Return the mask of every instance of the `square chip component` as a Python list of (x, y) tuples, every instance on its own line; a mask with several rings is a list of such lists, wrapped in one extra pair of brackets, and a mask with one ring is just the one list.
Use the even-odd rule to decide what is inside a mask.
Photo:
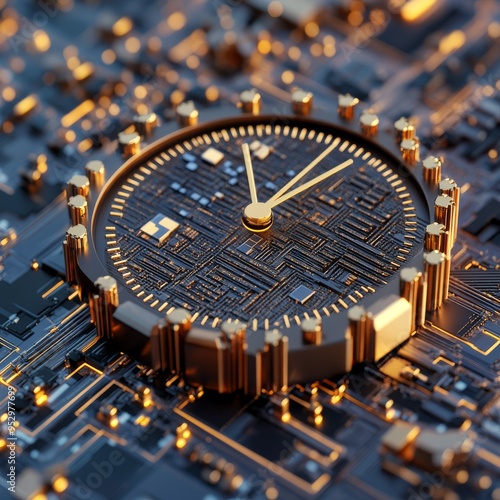
[(214, 166), (220, 163), (224, 157), (224, 153), (212, 147), (209, 147), (201, 156), (202, 159), (207, 163), (213, 166)]
[(303, 285), (299, 285), (293, 292), (289, 294), (289, 297), (301, 304), (305, 304), (316, 292)]
[(141, 237), (147, 240), (154, 242), (157, 246), (161, 246), (175, 231), (180, 226), (177, 222), (164, 215), (159, 213), (141, 227), (140, 232)]

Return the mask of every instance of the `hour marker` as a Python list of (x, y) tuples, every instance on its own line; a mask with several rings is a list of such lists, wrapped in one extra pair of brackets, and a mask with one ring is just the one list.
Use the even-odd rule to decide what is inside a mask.
[(144, 239), (151, 240), (159, 247), (179, 226), (179, 224), (173, 220), (160, 213), (152, 219), (142, 226), (140, 230), (141, 235)]
[(212, 147), (209, 147), (201, 156), (202, 159), (207, 163), (213, 166), (217, 165), (224, 158), (224, 154), (220, 151)]

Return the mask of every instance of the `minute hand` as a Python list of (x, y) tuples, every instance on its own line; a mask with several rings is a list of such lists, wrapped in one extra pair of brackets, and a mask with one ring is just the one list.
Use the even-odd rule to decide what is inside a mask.
[(308, 173), (329, 154), (334, 150), (338, 143), (334, 141), (330, 146), (326, 148), (323, 152), (312, 161), (302, 170), (296, 175), (285, 185), (271, 197), (269, 201), (273, 201), (278, 199), (285, 193), (303, 177)]
[(351, 158), (324, 173), (314, 178), (306, 183), (276, 199), (271, 198), (271, 199), (265, 203), (270, 207), (268, 208), (273, 208), (296, 195), (297, 195), (319, 183), (338, 172), (349, 166), (354, 162)]

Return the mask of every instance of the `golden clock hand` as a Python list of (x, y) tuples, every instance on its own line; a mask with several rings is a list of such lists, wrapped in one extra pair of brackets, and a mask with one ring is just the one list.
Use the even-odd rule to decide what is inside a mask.
[(248, 144), (244, 143), (241, 147), (243, 154), (244, 160), (247, 176), (249, 186), (251, 201), (251, 203), (258, 203), (257, 194), (253, 169), (250, 151)]
[(337, 145), (339, 141), (334, 141), (330, 146), (325, 149), (322, 153), (311, 162), (300, 172), (294, 177), (284, 186), (270, 198), (269, 202), (276, 200), (282, 196), (286, 192), (310, 171), (330, 153)]
[(318, 176), (314, 178), (306, 183), (276, 199), (271, 198), (265, 203), (269, 208), (273, 208), (296, 195), (301, 193), (319, 183), (338, 172), (346, 168), (352, 164), (354, 160), (349, 159), (333, 168)]

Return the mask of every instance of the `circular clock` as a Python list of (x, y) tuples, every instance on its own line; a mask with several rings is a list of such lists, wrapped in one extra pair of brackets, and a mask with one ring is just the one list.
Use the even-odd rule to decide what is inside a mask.
[(93, 212), (92, 241), (102, 266), (138, 301), (162, 312), (181, 307), (187, 309), (201, 324), (215, 324), (227, 319), (239, 319), (254, 328), (287, 327), (306, 318), (334, 315), (374, 293), (393, 279), (400, 268), (420, 250), (425, 225), (429, 222), (428, 209), (418, 184), (397, 159), (358, 134), (312, 117), (243, 115), (209, 122), (170, 134), (127, 162), (110, 181), (102, 192)]
[[(360, 134), (349, 116), (338, 117), (318, 112), (286, 116), (246, 114), (235, 116), (233, 110), (219, 110), (202, 124), (156, 128), (163, 137), (126, 161), (102, 188), (95, 184), (89, 192), (87, 226), (68, 232), (66, 248), (68, 276), (76, 276), (81, 292), (88, 293), (99, 336), (112, 339), (120, 349), (155, 371), (180, 374), (187, 382), (222, 392), (241, 390), (253, 394), (284, 389), (291, 383), (312, 381), (349, 371), (355, 362), (377, 359), (408, 338), (411, 332), (412, 305), (400, 296), (400, 269), (409, 268), (418, 277), (423, 265), (423, 239), (437, 187), (423, 181), (401, 153), (393, 135), (380, 131), (375, 141), (372, 136), (379, 120), (373, 115), (362, 115)], [(365, 312), (383, 317), (383, 322), (373, 320), (374, 332), (363, 330)], [(77, 249), (73, 233), (89, 240)], [(415, 148), (416, 141), (401, 142), (401, 149)], [(352, 318), (358, 318), (358, 330), (351, 327)], [(77, 253), (74, 271), (70, 255)]]

